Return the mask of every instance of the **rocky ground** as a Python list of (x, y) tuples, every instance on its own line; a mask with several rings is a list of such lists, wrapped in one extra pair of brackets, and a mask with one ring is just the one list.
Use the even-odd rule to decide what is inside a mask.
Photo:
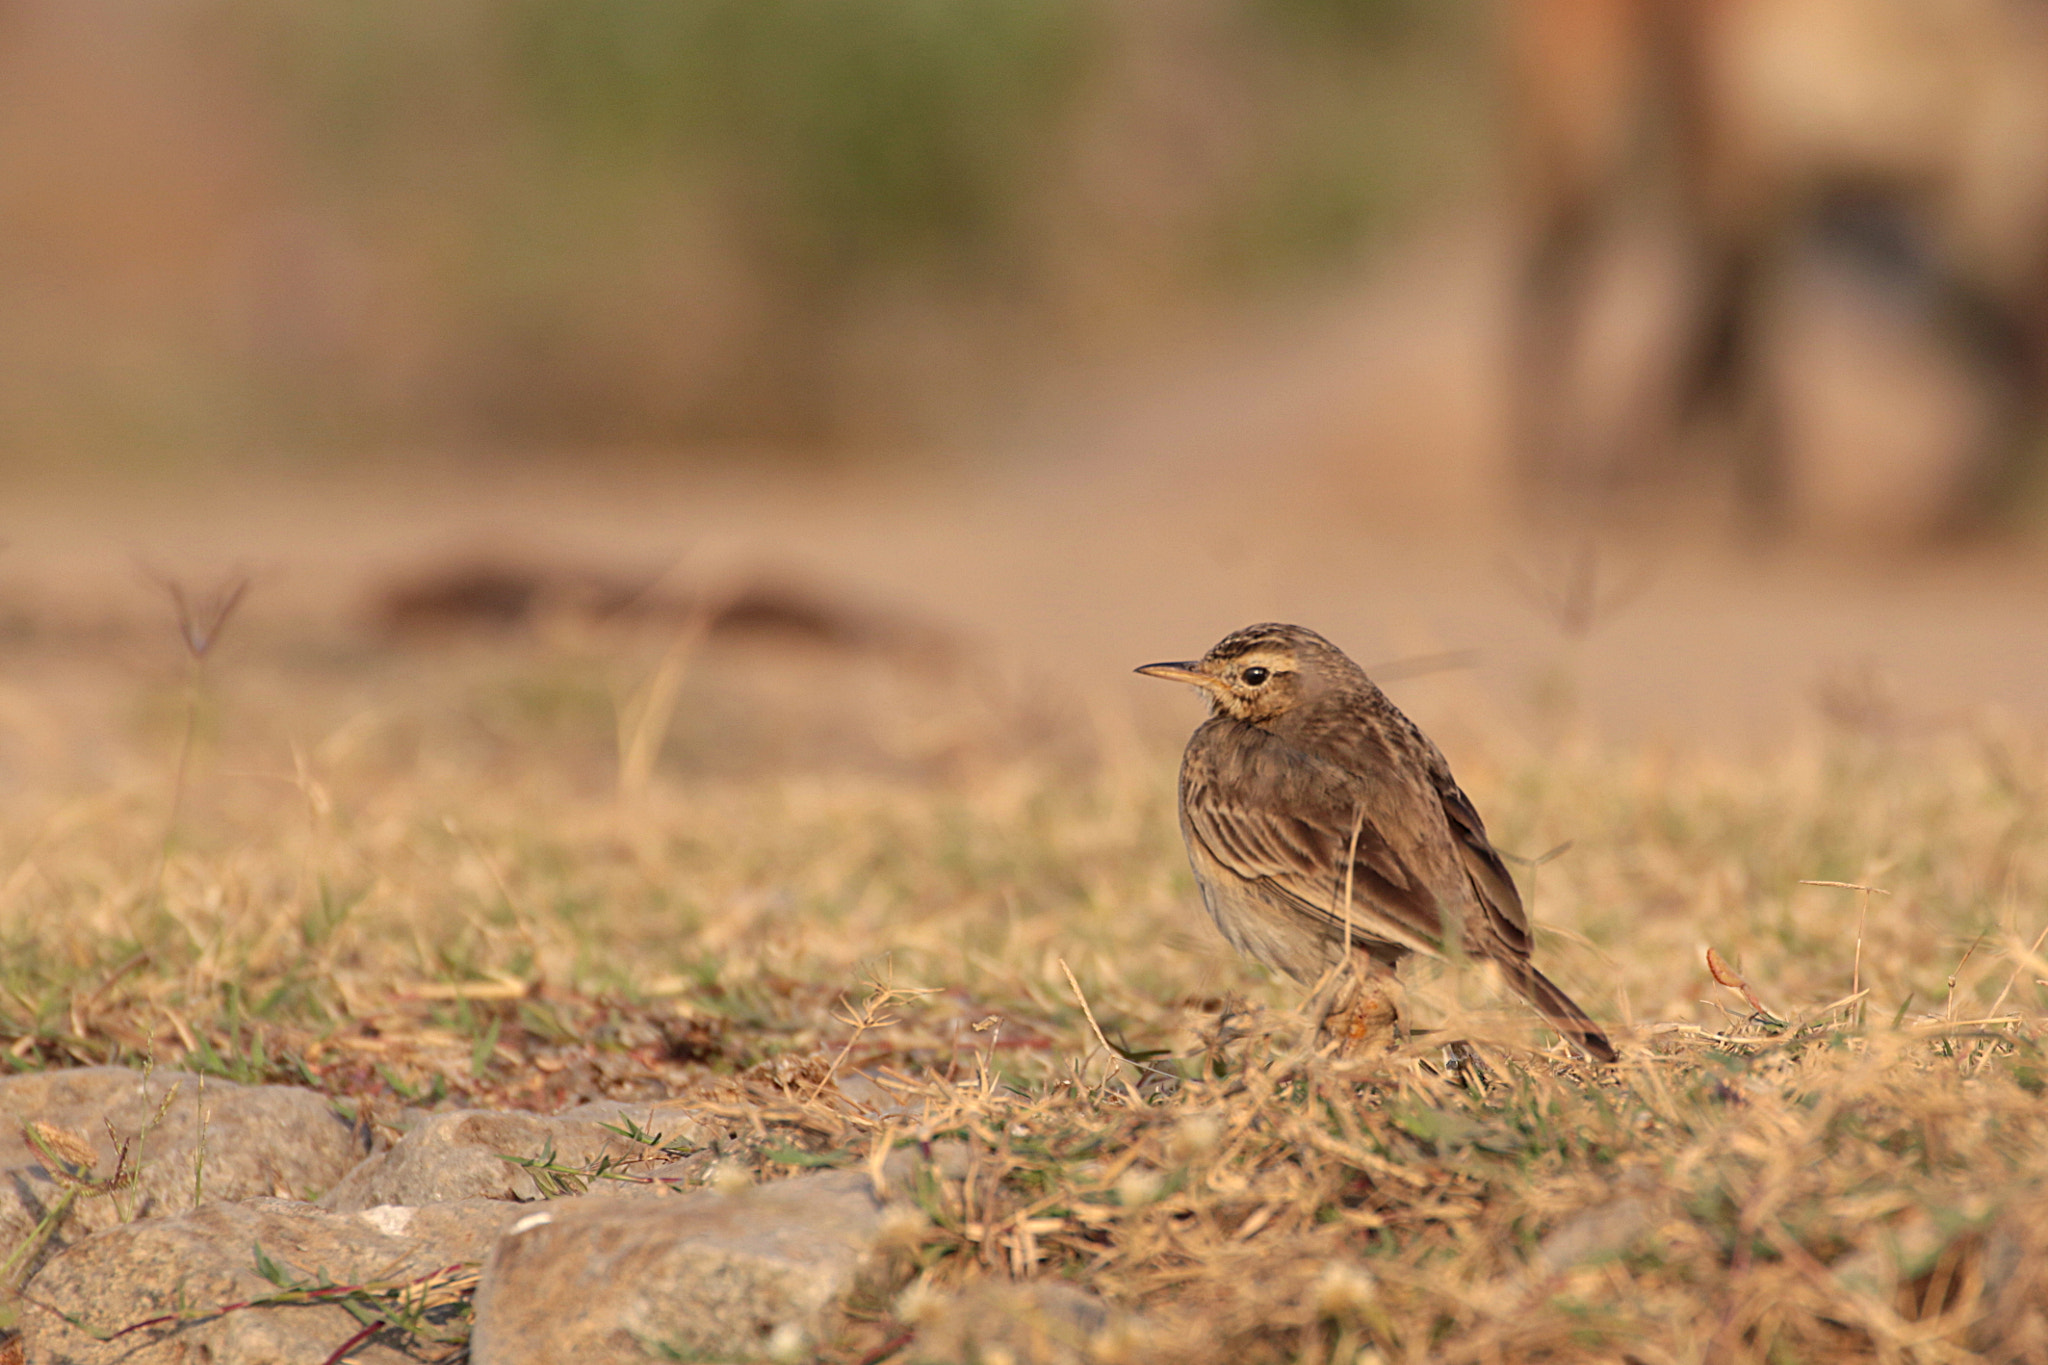
[[(816, 1130), (757, 1112), (666, 1103), (592, 1102), (555, 1116), (471, 1110), (346, 1115), (317, 1092), (283, 1085), (248, 1086), (188, 1073), (96, 1067), (0, 1081), (0, 1110), (24, 1120), (4, 1153), (6, 1204), (0, 1227), (27, 1278), (15, 1358), (50, 1364), (206, 1360), (228, 1365), (265, 1362), (471, 1359), (480, 1362), (808, 1359), (886, 1305), (915, 1269), (913, 1252), (929, 1222), (919, 1202), (967, 1173), (960, 1143), (909, 1145), (854, 1168), (802, 1170), (756, 1185), (748, 1153)], [(973, 1343), (1006, 1344), (1012, 1360), (1071, 1360), (1114, 1325), (1102, 1303), (1076, 1288), (1047, 1287), (919, 1307), (925, 1347), (900, 1359), (948, 1360)], [(804, 1107), (813, 1116), (903, 1109), (875, 1084), (856, 1077), (866, 1104), (834, 1081), (815, 1088)], [(892, 1357), (909, 1342), (878, 1343)]]

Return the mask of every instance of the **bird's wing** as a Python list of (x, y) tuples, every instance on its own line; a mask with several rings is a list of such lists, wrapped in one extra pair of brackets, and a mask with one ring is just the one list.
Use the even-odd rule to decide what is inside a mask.
[(1443, 916), (1437, 892), (1449, 870), (1417, 865), (1416, 858), (1441, 849), (1442, 833), (1419, 819), (1420, 809), (1390, 789), (1375, 787), (1335, 765), (1292, 750), (1257, 754), (1228, 773), (1190, 773), (1182, 795), (1188, 833), (1227, 872), (1272, 890), (1297, 910), (1322, 924), (1333, 940), (1344, 936), (1347, 916), (1356, 938), (1390, 941), (1411, 950), (1440, 956), (1444, 937)]
[[(1478, 900), (1485, 912), (1484, 928), (1490, 930), (1509, 953), (1522, 958), (1530, 956), (1531, 938), (1527, 917), (1515, 883), (1498, 851), (1491, 844), (1479, 814), (1455, 781), (1440, 751), (1425, 740), (1431, 777), (1446, 814), (1453, 838)], [(1474, 941), (1466, 946), (1492, 956), (1500, 955), (1486, 950), (1492, 946)], [(1467, 925), (1467, 934), (1476, 938), (1481, 924)]]

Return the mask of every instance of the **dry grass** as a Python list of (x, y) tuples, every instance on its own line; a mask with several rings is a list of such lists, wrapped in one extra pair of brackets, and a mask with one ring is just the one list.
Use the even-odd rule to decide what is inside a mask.
[[(234, 621), (199, 673), (185, 666), (166, 621), (82, 631), (23, 616), (0, 719), (0, 1056), (16, 1069), (152, 1059), (238, 1079), (302, 1082), (377, 1110), (429, 1101), (554, 1108), (584, 1097), (688, 1093), (756, 1117), (755, 1173), (867, 1161), (898, 1145), (944, 1144), (961, 1159), (922, 1189), (914, 1290), (863, 1311), (836, 1358), (870, 1359), (914, 1330), (926, 1292), (989, 1277), (1076, 1279), (1138, 1316), (1094, 1344), (1101, 1358), (1260, 1361), (1578, 1359), (1735, 1360), (2040, 1358), (2048, 1213), (2042, 930), (2048, 929), (2048, 733), (1992, 723), (1934, 728), (1845, 713), (1752, 765), (1483, 734), (1447, 738), (1461, 775), (1508, 849), (1571, 848), (1525, 873), (1557, 977), (1631, 1042), (1610, 1075), (1578, 1068), (1482, 980), (1417, 978), (1412, 1017), (1433, 1028), (1395, 1056), (1342, 1065), (1303, 1048), (1287, 988), (1230, 959), (1196, 910), (1171, 811), (1174, 754), (1072, 680), (1004, 679), (975, 668), (907, 670), (855, 655), (552, 628), (539, 639), (375, 645), (260, 619)], [(1703, 947), (1714, 946), (1755, 999), (1708, 977)], [(1472, 1067), (1446, 1064), (1445, 1035), (1474, 1038)]]

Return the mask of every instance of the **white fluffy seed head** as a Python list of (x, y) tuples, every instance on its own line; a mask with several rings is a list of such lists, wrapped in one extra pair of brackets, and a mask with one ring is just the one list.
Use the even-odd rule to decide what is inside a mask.
[(769, 1334), (764, 1344), (764, 1355), (775, 1365), (794, 1365), (811, 1358), (809, 1334), (801, 1324), (792, 1321), (779, 1324)]
[(1314, 1286), (1314, 1301), (1316, 1310), (1321, 1316), (1341, 1318), (1353, 1316), (1374, 1303), (1378, 1295), (1378, 1283), (1368, 1270), (1346, 1261), (1334, 1261), (1325, 1265)]
[(931, 1318), (943, 1303), (943, 1296), (933, 1289), (927, 1280), (919, 1278), (904, 1288), (898, 1295), (895, 1302), (895, 1314), (901, 1321), (915, 1325), (922, 1324)]
[(1181, 1161), (1195, 1161), (1213, 1154), (1223, 1139), (1223, 1124), (1215, 1114), (1197, 1113), (1183, 1117), (1175, 1127), (1169, 1142), (1171, 1153)]
[(1164, 1184), (1164, 1177), (1158, 1172), (1147, 1168), (1133, 1167), (1119, 1176), (1114, 1185), (1120, 1204), (1125, 1207), (1136, 1207), (1151, 1203), (1159, 1194)]
[(920, 1243), (931, 1225), (928, 1216), (916, 1206), (902, 1202), (895, 1202), (886, 1207), (883, 1212), (878, 1230), (878, 1239), (881, 1245), (888, 1247), (911, 1247)]

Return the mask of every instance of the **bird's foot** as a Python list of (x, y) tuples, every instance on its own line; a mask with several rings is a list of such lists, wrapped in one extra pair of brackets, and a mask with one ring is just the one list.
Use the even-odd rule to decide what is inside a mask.
[(1325, 1020), (1325, 1034), (1334, 1041), (1334, 1054), (1339, 1058), (1352, 1058), (1378, 1055), (1392, 1050), (1400, 1044), (1402, 1033), (1398, 1003), (1392, 991), (1379, 983), (1370, 981), (1362, 984), (1351, 1000)]

